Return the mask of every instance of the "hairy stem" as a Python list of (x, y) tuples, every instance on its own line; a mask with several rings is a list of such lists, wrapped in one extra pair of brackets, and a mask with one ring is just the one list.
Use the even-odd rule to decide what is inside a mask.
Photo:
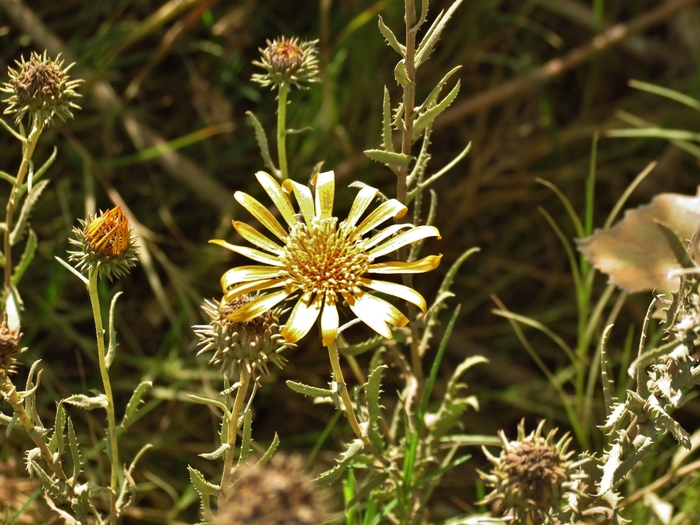
[(88, 276), (88, 290), (94, 318), (100, 371), (107, 404), (106, 408), (108, 423), (108, 437), (110, 456), (111, 470), (110, 493), (110, 508), (109, 523), (113, 525), (117, 524), (117, 510), (116, 506), (118, 485), (119, 459), (114, 400), (106, 360), (106, 356), (103, 324), (97, 284), (99, 272), (97, 267), (91, 267)]
[(348, 392), (347, 386), (345, 383), (340, 363), (339, 354), (335, 342), (328, 346), (328, 351), (334, 380), (337, 384), (343, 402), (345, 414), (356, 436), (362, 440), (365, 445), (370, 443), (368, 438), (362, 435), (362, 432), (355, 414), (352, 401)]
[(282, 82), (279, 88), (278, 99), (277, 124), (277, 139), (278, 159), (281, 181), (288, 179), (288, 172), (286, 148), (286, 119), (287, 99), (290, 85), (286, 82)]
[(238, 429), (238, 421), (246, 399), (250, 382), (250, 372), (245, 367), (241, 367), (240, 378), (240, 384), (236, 392), (234, 403), (228, 418), (226, 441), (228, 447), (225, 454), (224, 466), (221, 479), (220, 488), (220, 497), (219, 506), (221, 506), (228, 493), (227, 489), (230, 485), (230, 478), (233, 465)]
[(4, 241), (4, 258), (5, 256), (4, 274), (3, 305), (8, 300), (11, 292), (12, 266), (12, 251), (11, 236), (13, 225), (13, 219), (17, 203), (17, 199), (18, 193), (23, 184), (30, 167), (33, 154), (43, 129), (40, 119), (35, 116), (33, 122), (30, 132), (23, 144), (23, 153), (21, 163), (16, 176), (14, 185), (11, 190), (6, 207)]

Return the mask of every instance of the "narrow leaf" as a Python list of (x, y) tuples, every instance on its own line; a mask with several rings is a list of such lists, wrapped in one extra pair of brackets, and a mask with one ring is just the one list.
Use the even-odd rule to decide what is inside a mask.
[(116, 355), (116, 350), (117, 346), (116, 337), (117, 335), (114, 322), (114, 317), (116, 302), (123, 292), (120, 291), (116, 293), (112, 299), (110, 304), (108, 324), (108, 347), (105, 359), (107, 369), (109, 369)]
[(12, 278), (12, 283), (14, 286), (18, 286), (26, 270), (33, 259), (37, 249), (38, 241), (37, 237), (33, 229), (29, 228), (28, 231), (28, 236), (25, 248), (19, 262), (13, 271)]
[(210, 453), (201, 453), (197, 455), (208, 460), (215, 460), (223, 456), (226, 451), (230, 448), (230, 444), (224, 443), (218, 448), (214, 451)]
[(287, 386), (296, 392), (305, 395), (315, 397), (331, 397), (332, 391), (328, 389), (319, 388), (289, 380), (286, 382)]
[(408, 76), (405, 66), (405, 60), (400, 60), (395, 67), (394, 72), (395, 79), (401, 87), (405, 88), (411, 84), (411, 82)]
[(10, 235), (10, 243), (13, 247), (21, 239), (25, 232), (27, 227), (29, 217), (34, 206), (37, 202), (41, 194), (49, 182), (48, 179), (40, 182), (32, 188), (23, 204), (17, 221)]
[(406, 51), (405, 46), (401, 45), (398, 41), (396, 37), (389, 27), (385, 25), (381, 16), (378, 16), (378, 23), (379, 29), (389, 45), (403, 58), (406, 58)]
[(246, 410), (244, 414), (243, 423), (243, 428), (241, 444), (240, 448), (238, 464), (245, 464), (251, 450), (252, 417), (252, 413), (251, 410)]
[(389, 90), (384, 85), (383, 114), (382, 118), (383, 126), (382, 134), (383, 142), (382, 146), (385, 151), (394, 152), (392, 128), (391, 106)]
[(67, 420), (68, 426), (68, 437), (69, 445), (72, 461), (72, 472), (71, 479), (76, 480), (82, 471), (82, 463), (77, 438), (72, 421), (69, 417)]
[(276, 432), (275, 433), (273, 440), (263, 456), (261, 458), (256, 465), (263, 465), (267, 463), (279, 446), (280, 442), (279, 438)]
[(64, 433), (67, 417), (65, 409), (61, 403), (58, 403), (56, 413), (54, 427), (54, 432), (49, 444), (49, 448), (52, 453), (62, 455), (64, 451)]
[(256, 138), (265, 166), (274, 174), (278, 174), (279, 170), (275, 166), (271, 157), (267, 138), (264, 129), (257, 118), (252, 111), (247, 111), (246, 114), (249, 118), (254, 128)]
[(372, 370), (367, 382), (366, 386), (369, 420), (369, 426), (374, 427), (378, 420), (380, 412), (379, 397), (381, 390), (381, 385), (382, 373), (387, 367), (385, 364)]
[(412, 161), (413, 157), (409, 155), (377, 149), (364, 150), (365, 155), (372, 160), (379, 162), (391, 167), (400, 168), (407, 166)]
[(63, 402), (73, 405), (85, 410), (91, 410), (99, 408), (104, 408), (108, 405), (106, 395), (101, 394), (91, 397), (81, 394), (74, 394), (63, 400)]
[(415, 58), (415, 65), (416, 69), (426, 61), (437, 43), (446, 24), (463, 0), (455, 0), (446, 12), (441, 12), (428, 30), (425, 36), (418, 47)]
[(347, 468), (349, 465), (352, 459), (362, 451), (364, 447), (362, 440), (358, 438), (352, 441), (344, 452), (340, 456), (337, 460), (337, 464), (331, 469), (318, 476), (315, 481), (322, 485), (328, 486), (337, 481)]
[(192, 394), (187, 394), (187, 397), (198, 403), (212, 406), (221, 409), (224, 414), (228, 414), (229, 413), (228, 409), (225, 404), (220, 401), (213, 399), (211, 399)]
[(456, 97), (460, 89), (461, 81), (458, 81), (455, 86), (441, 102), (427, 110), (418, 117), (414, 123), (413, 138), (414, 141), (418, 139), (421, 133), (429, 123), (432, 123), (439, 114), (449, 107)]
[(139, 384), (133, 393), (127, 405), (123, 419), (121, 423), (121, 427), (126, 430), (136, 419), (137, 412), (140, 404), (141, 404), (143, 395), (148, 389), (152, 388), (152, 382), (148, 381), (144, 381)]

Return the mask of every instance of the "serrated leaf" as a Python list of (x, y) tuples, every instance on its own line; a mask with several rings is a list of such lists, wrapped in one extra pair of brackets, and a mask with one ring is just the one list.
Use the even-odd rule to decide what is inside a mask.
[(380, 347), (384, 343), (385, 339), (381, 336), (375, 336), (361, 343), (341, 348), (338, 349), (341, 354), (345, 356), (357, 356), (366, 352), (374, 350)]
[(405, 88), (411, 84), (411, 82), (407, 74), (405, 66), (405, 60), (400, 60), (395, 67), (394, 72), (395, 79), (401, 87)]
[(152, 388), (152, 382), (148, 381), (145, 381), (140, 383), (134, 391), (127, 405), (123, 419), (120, 426), (125, 430), (135, 421), (139, 406), (142, 401), (142, 396), (148, 389)]
[(218, 400), (207, 398), (193, 394), (187, 394), (187, 397), (194, 401), (198, 403), (220, 408), (225, 415), (229, 415), (229, 411), (225, 404)]
[(406, 51), (405, 46), (401, 45), (394, 34), (389, 27), (385, 25), (380, 14), (378, 17), (378, 23), (379, 29), (389, 45), (403, 58), (407, 57), (406, 56)]
[(365, 155), (372, 160), (382, 163), (393, 168), (400, 168), (408, 166), (408, 165), (414, 157), (397, 152), (393, 152), (377, 149), (364, 150)]
[(461, 82), (458, 80), (455, 86), (442, 101), (423, 112), (414, 122), (413, 136), (412, 140), (415, 141), (419, 138), (422, 131), (440, 115), (452, 103), (459, 93)]
[(245, 464), (251, 450), (252, 417), (252, 413), (251, 410), (246, 410), (244, 414), (242, 436), (238, 464)]
[(210, 497), (218, 497), (221, 488), (217, 485), (214, 485), (208, 482), (200, 471), (188, 465), (188, 469), (190, 476), (190, 480), (193, 487), (200, 497), (200, 502), (202, 513), (205, 518), (211, 516), (211, 506)]
[(81, 394), (74, 394), (63, 400), (63, 402), (73, 405), (85, 410), (92, 410), (100, 408), (105, 408), (108, 404), (107, 397), (101, 393), (92, 397)]
[(30, 227), (28, 230), (28, 236), (23, 253), (17, 266), (14, 268), (11, 281), (13, 286), (18, 286), (26, 270), (33, 259), (38, 245), (38, 240), (34, 231)]
[(383, 141), (382, 146), (385, 151), (394, 152), (392, 125), (391, 108), (390, 95), (386, 86), (384, 86), (383, 111), (382, 121), (383, 125), (382, 134)]
[(73, 424), (71, 419), (67, 418), (69, 448), (70, 450), (73, 465), (71, 479), (76, 480), (82, 471), (82, 463), (78, 443)]
[(461, 4), (462, 0), (455, 0), (453, 4), (448, 8), (447, 12), (441, 11), (431, 26), (427, 31), (424, 37), (418, 46), (415, 57), (415, 68), (418, 69), (428, 58), (432, 52), (444, 29), (446, 24), (452, 16), (459, 5)]
[(460, 70), (462, 66), (456, 66), (443, 76), (443, 77), (436, 85), (428, 96), (421, 105), (417, 108), (416, 112), (421, 113), (425, 110), (436, 104), (442, 89), (442, 88), (446, 86), (447, 82), (454, 74)]
[(223, 456), (226, 451), (230, 449), (230, 444), (224, 443), (218, 448), (214, 451), (210, 453), (201, 453), (197, 455), (204, 458), (208, 460), (215, 460)]
[(456, 367), (448, 383), (447, 389), (447, 395), (456, 396), (458, 392), (458, 390), (465, 385), (458, 383), (459, 377), (473, 366), (480, 364), (485, 364), (489, 362), (487, 358), (479, 355), (475, 355), (466, 358)]
[(117, 344), (116, 339), (117, 334), (115, 329), (114, 316), (117, 299), (124, 293), (120, 291), (115, 294), (110, 303), (108, 322), (108, 346), (105, 360), (107, 369), (109, 369), (116, 355)]
[(247, 111), (246, 114), (249, 118), (254, 128), (256, 139), (265, 165), (271, 172), (275, 176), (279, 177), (280, 171), (275, 166), (271, 157), (267, 138), (264, 129), (252, 111)]
[(276, 432), (275, 432), (273, 440), (269, 446), (265, 453), (261, 458), (255, 465), (263, 465), (268, 462), (279, 446), (280, 442), (279, 438)]
[(332, 391), (328, 389), (319, 388), (289, 380), (286, 382), (287, 386), (296, 392), (305, 395), (315, 397), (332, 397)]
[(21, 239), (25, 232), (27, 227), (29, 217), (33, 208), (49, 181), (47, 180), (43, 180), (33, 187), (29, 192), (27, 197), (23, 203), (18, 219), (10, 235), (10, 244), (13, 246)]
[(352, 441), (347, 448), (339, 457), (336, 461), (336, 465), (331, 469), (318, 476), (315, 481), (320, 484), (328, 486), (337, 481), (347, 468), (349, 465), (352, 459), (362, 451), (364, 447), (362, 440), (358, 438)]
[(378, 420), (380, 412), (379, 398), (381, 391), (381, 384), (382, 374), (385, 369), (389, 367), (382, 365), (373, 369), (368, 379), (366, 386), (366, 392), (368, 407), (368, 413), (369, 419), (368, 423), (370, 427), (374, 427)]
[(11, 418), (9, 418), (9, 422), (7, 424), (7, 428), (5, 433), (8, 438), (16, 424), (19, 419), (19, 413), (15, 412)]
[(56, 413), (54, 427), (54, 432), (49, 443), (49, 449), (53, 454), (57, 453), (62, 456), (64, 449), (64, 433), (67, 416), (65, 409), (61, 403), (58, 403)]

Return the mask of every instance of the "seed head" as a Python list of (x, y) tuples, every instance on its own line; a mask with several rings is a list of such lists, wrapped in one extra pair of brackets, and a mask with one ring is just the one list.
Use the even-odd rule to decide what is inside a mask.
[(6, 99), (2, 100), (10, 105), (5, 109), (5, 114), (15, 114), (15, 121), (18, 125), (26, 114), (36, 117), (41, 126), (48, 126), (56, 115), (63, 121), (73, 117), (72, 108), (80, 109), (72, 100), (81, 96), (74, 90), (84, 81), (79, 79), (71, 80), (67, 73), (74, 64), (64, 67), (64, 62), (59, 56), (54, 60), (48, 58), (45, 51), (43, 55), (33, 52), (27, 62), (23, 56), (20, 61), (16, 61), (17, 69), (8, 68), (10, 78), (9, 82), (3, 83), (0, 90), (11, 95)]
[(556, 429), (551, 431), (546, 437), (542, 437), (543, 420), (534, 432), (525, 436), (523, 420), (518, 427), (518, 440), (508, 441), (503, 432), (498, 432), (504, 447), (498, 459), (484, 449), (484, 453), (494, 466), (488, 474), (479, 471), (480, 476), (494, 489), (480, 504), (496, 503), (510, 513), (515, 523), (524, 524), (544, 523), (546, 518), (564, 512), (570, 512), (571, 508), (566, 508), (566, 503), (576, 499), (569, 497), (576, 491), (583, 474), (575, 472), (582, 463), (570, 461), (573, 451), (566, 452), (571, 440), (567, 433), (556, 444), (554, 440)]
[(298, 456), (283, 457), (279, 455), (273, 457), (268, 464), (260, 466), (244, 466), (236, 470), (236, 480), (233, 485), (232, 493), (220, 510), (214, 525), (319, 525), (328, 515), (328, 497), (320, 491), (309, 476), (303, 472), (303, 460)]
[(13, 330), (8, 328), (7, 324), (3, 321), (0, 325), (0, 374), (10, 374), (15, 372), (15, 367), (17, 362), (15, 357), (28, 349), (26, 348), (20, 348), (19, 343), (22, 335), (19, 331), (19, 327)]
[(128, 224), (127, 215), (121, 209), (119, 205), (112, 209), (101, 213), (98, 217), (85, 220), (79, 220), (81, 228), (73, 227), (74, 238), (70, 238), (69, 243), (78, 247), (78, 250), (69, 252), (69, 260), (75, 263), (76, 268), (82, 272), (94, 267), (98, 269), (103, 277), (105, 276), (111, 280), (115, 277), (119, 278), (128, 273), (138, 260), (137, 255), (136, 239)]
[(261, 56), (261, 61), (253, 61), (253, 64), (266, 70), (265, 74), (254, 74), (252, 80), (264, 86), (279, 87), (282, 83), (293, 84), (300, 89), (309, 88), (303, 84), (319, 82), (318, 73), (318, 60), (316, 48), (317, 40), (311, 41), (301, 41), (296, 37), (289, 39), (285, 37), (279, 37), (271, 42), (267, 40), (267, 48), (260, 48)]
[(200, 339), (198, 355), (210, 351), (215, 352), (209, 363), (221, 365), (220, 374), (230, 379), (237, 377), (242, 368), (257, 378), (261, 375), (269, 375), (268, 361), (282, 369), (286, 361), (279, 353), (292, 345), (286, 342), (280, 334), (279, 321), (274, 312), (268, 311), (248, 321), (232, 321), (228, 319), (229, 315), (251, 301), (251, 297), (246, 295), (224, 303), (213, 300), (206, 300), (202, 308), (211, 320), (208, 325), (197, 325), (192, 328)]

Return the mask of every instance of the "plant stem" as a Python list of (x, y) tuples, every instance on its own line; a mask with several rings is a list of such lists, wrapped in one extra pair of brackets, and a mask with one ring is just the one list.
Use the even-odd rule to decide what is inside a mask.
[(282, 181), (288, 179), (288, 171), (286, 149), (286, 118), (287, 100), (289, 89), (289, 85), (286, 81), (280, 84), (278, 96), (277, 127), (277, 139), (278, 161), (280, 172), (280, 177)]
[(43, 129), (40, 119), (35, 115), (30, 132), (23, 144), (23, 153), (21, 163), (16, 176), (14, 185), (11, 190), (8, 200), (6, 208), (4, 240), (4, 255), (5, 259), (4, 272), (3, 305), (5, 306), (11, 292), (12, 266), (12, 251), (11, 236), (13, 224), (13, 218), (17, 202), (17, 196), (20, 189), (29, 170), (33, 154)]
[(363, 436), (353, 408), (353, 404), (347, 389), (341, 367), (336, 343), (335, 342), (328, 346), (329, 356), (334, 380), (338, 386), (339, 391), (343, 402), (345, 414), (351, 426), (357, 437), (361, 439), (365, 445), (371, 444), (367, 436)]
[(230, 486), (229, 480), (233, 466), (238, 427), (238, 420), (244, 405), (250, 382), (250, 372), (242, 366), (240, 374), (240, 384), (238, 387), (232, 408), (228, 419), (226, 441), (228, 447), (225, 454), (225, 459), (220, 486), (220, 508), (227, 495), (226, 487)]
[(109, 522), (113, 525), (117, 524), (117, 512), (116, 503), (118, 484), (119, 460), (118, 446), (115, 417), (115, 410), (112, 390), (106, 360), (103, 323), (97, 285), (99, 272), (97, 267), (91, 267), (88, 276), (88, 290), (95, 324), (99, 366), (107, 403), (106, 409), (108, 422), (108, 435), (110, 455), (111, 471), (110, 494), (110, 509)]
[(12, 407), (14, 411), (18, 416), (21, 423), (27, 433), (32, 439), (39, 449), (43, 458), (60, 481), (67, 481), (67, 477), (62, 468), (60, 463), (54, 461), (53, 455), (50, 451), (47, 445), (40, 436), (35, 425), (27, 413), (22, 403), (22, 399), (11, 380), (6, 376), (4, 371), (1, 372), (2, 377), (0, 389), (4, 398)]

